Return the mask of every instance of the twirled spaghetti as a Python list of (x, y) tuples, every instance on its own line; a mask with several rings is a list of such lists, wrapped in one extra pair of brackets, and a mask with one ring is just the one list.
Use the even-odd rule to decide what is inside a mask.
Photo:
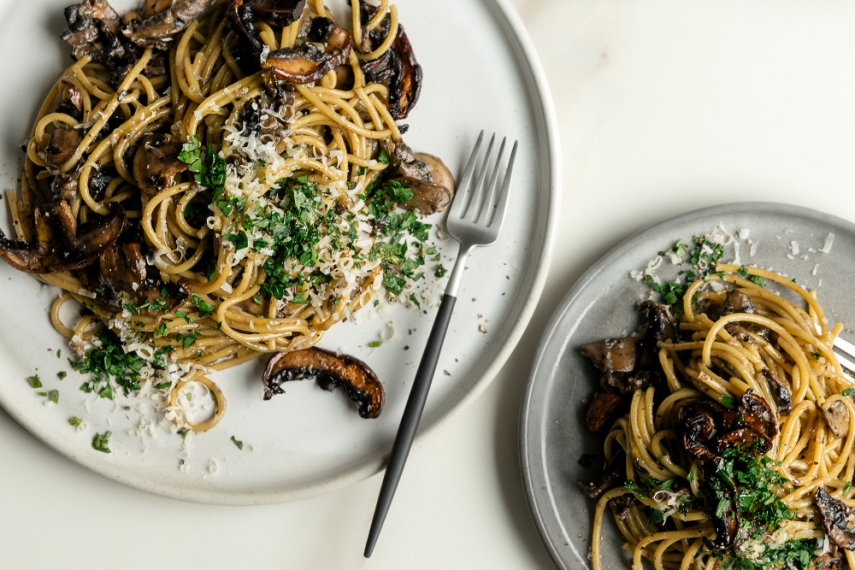
[[(631, 388), (596, 401), (589, 410), (589, 421), (609, 407), (605, 405), (622, 397), (630, 410), (612, 423), (604, 444), (607, 467), (598, 480), (582, 489), (599, 497), (594, 516), (592, 544), (593, 568), (600, 569), (605, 512), (609, 507), (633, 557), (632, 569), (641, 570), (645, 558), (656, 568), (751, 570), (774, 568), (855, 568), (855, 559), (846, 529), (835, 523), (831, 511), (845, 518), (855, 513), (855, 492), (851, 489), (855, 468), (855, 407), (853, 386), (831, 348), (843, 325), (831, 326), (815, 295), (788, 278), (759, 268), (719, 264), (714, 271), (688, 285), (672, 321), (661, 305), (646, 304), (651, 313), (647, 331), (636, 337), (589, 345), (585, 350), (616, 388), (622, 382)], [(645, 365), (643, 354), (629, 356), (628, 349), (649, 350), (652, 357)], [(782, 289), (783, 296), (765, 287), (770, 281)]]
[[(309, 348), (320, 341), (324, 332), (367, 303), (385, 285), (394, 293), (413, 272), (406, 260), (424, 259), (426, 225), (392, 214), (395, 204), (413, 197), (399, 184), (386, 185), (390, 166), (405, 149), (396, 119), (404, 118), (417, 97), (421, 71), (410, 54), (393, 51), (409, 47), (394, 6), (383, 0), (378, 7), (351, 0), (353, 32), (339, 28), (321, 0), (278, 2), (191, 0), (152, 3), (120, 19), (103, 0), (87, 0), (65, 11), (70, 27), (65, 36), (78, 58), (55, 83), (38, 112), (27, 150), (20, 197), (7, 193), (18, 241), (0, 240), (5, 259), (65, 292), (52, 307), (51, 322), (83, 355), (90, 346), (100, 346), (104, 327), (118, 335), (126, 350), (179, 365), (179, 377), (169, 382), (173, 404), (177, 387), (195, 379), (210, 387), (219, 405), (217, 422), (225, 408), (221, 393), (206, 375), (248, 361), (263, 353)], [(59, 316), (63, 303), (74, 299), (91, 313), (70, 327)], [(400, 232), (390, 239), (384, 229), (395, 222), (420, 238), (408, 251)], [(207, 430), (215, 421), (191, 428)], [(398, 83), (410, 81), (403, 94)]]

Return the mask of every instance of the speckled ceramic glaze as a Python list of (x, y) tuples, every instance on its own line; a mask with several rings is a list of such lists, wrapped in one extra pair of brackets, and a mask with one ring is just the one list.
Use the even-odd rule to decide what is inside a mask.
[[(623, 242), (588, 270), (570, 290), (556, 312), (541, 341), (523, 404), (521, 427), (521, 460), (530, 507), (543, 540), (557, 565), (566, 570), (590, 569), (589, 552), (594, 503), (580, 492), (575, 481), (593, 479), (601, 462), (587, 469), (578, 462), (586, 452), (601, 457), (603, 437), (589, 435), (583, 422), (587, 401), (594, 392), (598, 381), (597, 372), (579, 352), (581, 344), (633, 332), (640, 324), (636, 303), (647, 297), (648, 287), (628, 277), (632, 269), (644, 269), (657, 252), (668, 249), (679, 239), (687, 240), (721, 225), (729, 232), (748, 229), (748, 240), (740, 239), (740, 263), (768, 268), (790, 276), (809, 289), (815, 289), (830, 321), (854, 324), (855, 315), (855, 225), (829, 214), (799, 207), (770, 203), (735, 203), (696, 211), (652, 226)], [(623, 541), (609, 515), (601, 549), (604, 569), (630, 568), (630, 554), (620, 548)], [(820, 253), (830, 232), (836, 235), (830, 253)], [(658, 273), (675, 275), (678, 269), (667, 261)], [(727, 247), (723, 261), (734, 261), (734, 247)], [(798, 255), (792, 255), (792, 242), (798, 243)], [(850, 328), (842, 336), (855, 339)], [(750, 256), (751, 244), (755, 244), (755, 256)]]

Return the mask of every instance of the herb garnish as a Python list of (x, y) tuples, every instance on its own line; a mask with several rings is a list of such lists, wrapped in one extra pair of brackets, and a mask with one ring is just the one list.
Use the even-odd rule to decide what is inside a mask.
[(27, 378), (27, 381), (31, 387), (35, 389), (40, 388), (43, 386), (43, 385), (38, 375), (34, 375)]
[(94, 449), (104, 453), (112, 453), (108, 446), (109, 444), (109, 440), (112, 434), (112, 431), (107, 431), (103, 434), (96, 433), (92, 441), (92, 446)]
[(244, 445), (242, 441), (236, 439), (235, 435), (231, 436), (231, 440), (239, 450), (242, 450)]
[(112, 399), (112, 392), (111, 379), (124, 390), (125, 395), (140, 389), (139, 380), (139, 374), (145, 363), (143, 359), (135, 354), (125, 353), (121, 341), (117, 335), (108, 329), (102, 329), (96, 335), (103, 345), (88, 350), (83, 358), (78, 362), (68, 361), (73, 369), (82, 373), (90, 373), (95, 377), (81, 384), (81, 390), (88, 393), (97, 392), (101, 398)]

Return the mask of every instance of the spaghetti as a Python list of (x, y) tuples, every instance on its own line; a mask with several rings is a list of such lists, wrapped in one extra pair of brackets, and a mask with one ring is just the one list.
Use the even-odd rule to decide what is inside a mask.
[[(278, 12), (262, 1), (254, 13), (250, 1), (165, 2), (169, 10), (206, 8), (172, 35), (144, 35), (158, 15), (130, 13), (120, 21), (132, 43), (118, 33), (119, 18), (103, 0), (88, 0), (65, 11), (71, 28), (65, 35), (78, 58), (56, 82), (39, 110), (27, 148), (21, 194), (8, 193), (18, 245), (2, 239), (6, 260), (64, 291), (52, 308), (51, 321), (82, 355), (104, 344), (107, 330), (147, 362), (139, 373), (141, 382), (171, 368), (167, 389), (172, 403), (179, 387), (195, 380), (210, 388), (219, 408), (211, 421), (187, 426), (200, 431), (214, 426), (225, 410), (225, 398), (208, 375), (269, 353), (307, 348), (317, 344), (330, 327), (345, 320), (385, 287), (394, 295), (423, 260), (428, 225), (394, 213), (396, 205), (413, 197), (409, 190), (389, 180), (390, 163), (405, 146), (396, 120), (405, 116), (419, 92), (399, 93), (393, 66), (416, 61), (396, 52), (403, 34), (396, 9), (383, 0), (378, 8), (352, 0), (353, 32), (339, 28), (321, 0), (292, 2), (297, 13)], [(283, 66), (310, 62), (334, 67), (313, 81), (296, 81)], [(64, 303), (75, 300), (90, 312), (73, 326), (64, 325), (59, 313)], [(121, 217), (125, 223), (106, 246), (84, 230), (96, 226), (102, 236), (114, 230), (103, 222)], [(77, 45), (72, 40), (90, 30), (97, 36)], [(73, 265), (60, 246), (76, 247)], [(418, 240), (407, 249), (405, 226)], [(78, 29), (83, 21), (96, 22), (98, 27)], [(386, 73), (369, 70), (380, 61)]]
[[(650, 375), (639, 381), (641, 354), (632, 367), (604, 370), (640, 383), (624, 395), (630, 411), (613, 422), (605, 441), (606, 473), (583, 490), (599, 495), (594, 518), (592, 544), (593, 569), (601, 569), (601, 543), (606, 510), (610, 507), (636, 570), (648, 559), (657, 570), (668, 568), (684, 570), (758, 570), (770, 568), (855, 568), (855, 557), (846, 530), (836, 524), (828, 509), (850, 516), (855, 497), (851, 484), (855, 473), (855, 407), (852, 384), (837, 360), (831, 346), (844, 325), (830, 327), (816, 296), (789, 279), (767, 270), (719, 264), (712, 273), (688, 285), (673, 322), (663, 312), (653, 315), (644, 338), (621, 339), (624, 347), (637, 342), (640, 351), (651, 347)], [(769, 281), (801, 299), (802, 307), (764, 287)], [(647, 305), (652, 312), (663, 307)]]

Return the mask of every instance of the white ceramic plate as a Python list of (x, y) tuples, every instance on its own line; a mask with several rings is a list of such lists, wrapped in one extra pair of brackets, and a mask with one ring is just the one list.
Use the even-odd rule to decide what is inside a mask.
[[(647, 298), (648, 287), (628, 277), (632, 269), (643, 269), (658, 252), (670, 248), (676, 240), (704, 234), (721, 224), (731, 232), (747, 228), (756, 253), (745, 239), (741, 242), (739, 263), (772, 269), (793, 278), (809, 289), (815, 289), (829, 320), (849, 325), (842, 335), (853, 341), (852, 325), (855, 321), (855, 307), (851, 302), (855, 272), (851, 263), (855, 256), (855, 223), (802, 207), (770, 203), (737, 203), (703, 209), (661, 222), (627, 239), (595, 264), (573, 286), (555, 312), (543, 336), (529, 380), (523, 405), (520, 437), (522, 466), (528, 503), (543, 540), (556, 564), (564, 570), (590, 569), (590, 538), (595, 502), (579, 492), (576, 480), (592, 481), (602, 463), (586, 468), (578, 463), (584, 453), (602, 457), (603, 436), (591, 436), (583, 424), (587, 401), (595, 392), (598, 380), (596, 371), (578, 350), (585, 343), (627, 334), (641, 325), (636, 303)], [(620, 547), (625, 542), (608, 514), (601, 548), (603, 569), (631, 568), (631, 555)], [(676, 278), (677, 267), (665, 262), (657, 273), (664, 278)], [(836, 235), (829, 253), (820, 253), (829, 232)], [(723, 262), (735, 262), (733, 249), (728, 246)], [(799, 243), (799, 254), (793, 255), (792, 242)]]
[[(71, 371), (65, 359), (70, 350), (48, 322), (47, 310), (56, 293), (2, 263), (0, 306), (0, 403), (15, 418), (49, 446), (97, 472), (132, 487), (178, 499), (225, 504), (252, 504), (291, 500), (328, 491), (365, 478), (383, 469), (436, 308), (421, 313), (397, 307), (385, 319), (368, 307), (357, 322), (337, 326), (323, 339), (321, 346), (355, 355), (372, 366), (386, 386), (387, 404), (379, 420), (360, 420), (353, 404), (341, 393), (326, 393), (313, 382), (292, 383), (285, 394), (264, 403), (260, 381), (263, 362), (251, 363), (215, 377), (230, 403), (226, 418), (211, 432), (194, 437), (189, 452), (182, 452), (182, 439), (165, 434), (145, 444), (129, 433), (140, 421), (137, 413), (120, 408), (130, 402), (99, 400), (78, 390), (82, 378)], [(488, 129), (521, 141), (508, 218), (499, 241), (490, 248), (476, 250), (471, 259), (421, 426), (420, 439), (435, 430), (479, 394), (503, 364), (528, 323), (542, 288), (548, 264), (560, 189), (557, 138), (547, 86), (529, 40), (507, 0), (432, 0), (429, 8), (417, 0), (396, 1), (425, 76), (421, 100), (407, 122), (412, 126), (406, 140), (412, 147), (442, 156), (453, 172), (459, 173), (479, 130)], [(21, 149), (41, 99), (69, 62), (68, 48), (56, 37), (65, 26), (61, 10), (70, 0), (34, 0), (24, 3), (5, 0), (0, 6), (0, 67), (5, 80), (0, 83), (0, 185), (5, 189), (17, 187)], [(49, 404), (24, 379), (38, 371), (46, 388), (60, 390), (59, 405)], [(373, 350), (369, 346), (389, 320), (394, 322), (400, 338)], [(109, 456), (91, 447), (94, 433), (112, 430)], [(84, 416), (90, 428), (80, 433), (68, 424), (70, 416)], [(457, 246), (441, 243), (447, 267)], [(10, 226), (4, 200), (0, 224), (8, 234)], [(242, 452), (229, 440), (233, 436), (245, 443)], [(63, 382), (55, 376), (60, 369), (70, 373)], [(179, 471), (179, 459), (186, 461), (188, 473)], [(119, 10), (133, 6), (127, 2), (114, 2)], [(438, 300), (444, 283), (433, 284)], [(336, 11), (345, 0), (327, 2)], [(212, 460), (219, 469), (211, 474)]]

